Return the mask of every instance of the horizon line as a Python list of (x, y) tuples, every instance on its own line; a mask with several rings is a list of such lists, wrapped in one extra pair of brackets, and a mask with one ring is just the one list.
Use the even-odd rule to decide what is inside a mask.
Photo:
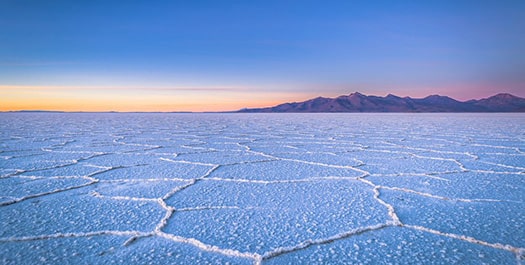
[[(291, 102), (283, 102), (276, 104), (278, 105), (263, 107), (244, 107), (239, 109), (233, 110), (209, 111), (187, 111), (183, 110), (163, 111), (137, 111), (132, 110), (128, 111), (110, 110), (93, 111), (85, 110), (68, 110), (46, 109), (30, 109), (8, 110), (0, 110), (0, 113), (71, 113), (242, 113), (243, 110), (249, 110), (269, 108), (283, 104), (290, 103), (301, 103), (296, 101)], [(445, 95), (433, 94), (422, 97), (413, 98), (409, 96), (400, 97), (392, 93), (388, 93), (385, 97), (387, 97), (391, 95), (397, 97), (401, 98), (416, 99), (424, 99), (432, 96), (447, 97), (456, 101), (463, 103), (474, 100), (482, 100), (501, 95), (508, 95), (519, 98), (525, 99), (507, 92), (500, 92), (488, 97), (478, 99), (458, 100), (451, 97)], [(382, 96), (370, 95), (366, 95), (357, 91), (349, 94), (340, 95), (336, 97), (325, 97), (329, 99), (334, 99), (338, 97), (357, 94), (366, 96), (367, 97), (380, 97)], [(445, 111), (441, 112), (412, 112), (415, 113), (445, 113)], [(317, 97), (308, 99), (307, 100), (318, 98), (325, 98), (322, 96)], [(388, 113), (386, 112), (376, 112), (379, 113)], [(406, 112), (398, 112), (401, 113), (408, 113)], [(456, 113), (454, 112), (446, 112), (449, 113)], [(459, 113), (466, 113), (464, 112), (456, 112)], [(395, 111), (390, 113), (396, 113)]]

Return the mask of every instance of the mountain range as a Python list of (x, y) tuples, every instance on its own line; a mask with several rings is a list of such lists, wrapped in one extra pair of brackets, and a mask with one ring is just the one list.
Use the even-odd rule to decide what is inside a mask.
[(422, 98), (400, 97), (390, 94), (385, 97), (364, 95), (358, 92), (348, 95), (344, 95), (334, 98), (319, 97), (301, 102), (285, 103), (276, 106), (263, 108), (248, 108), (242, 109), (236, 112), (525, 112), (525, 98), (521, 98), (507, 93), (501, 93), (488, 98), (477, 100), (459, 101), (446, 96), (432, 95)]

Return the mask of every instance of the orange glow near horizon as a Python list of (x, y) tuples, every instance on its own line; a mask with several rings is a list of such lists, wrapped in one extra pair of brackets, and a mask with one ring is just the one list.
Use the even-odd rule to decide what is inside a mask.
[(175, 88), (171, 89), (159, 88), (146, 89), (136, 88), (129, 88), (69, 87), (33, 86), (0, 86), (0, 111), (37, 110), (62, 111), (93, 111), (97, 112), (112, 111), (131, 112), (135, 111), (154, 112), (189, 111), (199, 112), (208, 111), (232, 111), (248, 107), (249, 108), (266, 107), (290, 101), (306, 100), (313, 95), (309, 94), (284, 92), (261, 92), (238, 89), (201, 88), (192, 90), (191, 88)]
[[(252, 87), (153, 87), (149, 88), (116, 86), (117, 87), (83, 86), (38, 86), (0, 85), (0, 111), (40, 110), (49, 111), (69, 111), (104, 112), (109, 111), (132, 112), (170, 112), (185, 111), (196, 112), (233, 111), (245, 108), (271, 107), (286, 102), (299, 102), (320, 96), (327, 97), (335, 97), (358, 91), (368, 95), (385, 96), (388, 92), (380, 88), (371, 88), (366, 91), (360, 91), (358, 87), (346, 89), (341, 88), (336, 91), (317, 89), (312, 93), (312, 89), (306, 89), (310, 92), (290, 91), (263, 90)], [(472, 99), (479, 99), (495, 95), (497, 93), (492, 92), (493, 86), (478, 84), (467, 85), (463, 84), (452, 84), (445, 87), (401, 88), (396, 88), (392, 93), (398, 96), (423, 97), (433, 94), (445, 95), (461, 101)], [(463, 92), (468, 90), (471, 96), (478, 95), (475, 97), (470, 97)]]

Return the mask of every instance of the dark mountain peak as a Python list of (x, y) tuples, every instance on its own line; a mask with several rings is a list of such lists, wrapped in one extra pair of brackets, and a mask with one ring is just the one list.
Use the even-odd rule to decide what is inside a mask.
[(473, 101), (471, 104), (484, 108), (490, 111), (499, 112), (511, 112), (515, 111), (520, 112), (525, 112), (525, 99), (506, 93), (501, 93), (491, 97)]
[(355, 105), (356, 103), (366, 99), (369, 98), (369, 97), (365, 95), (358, 92), (353, 92), (355, 93), (351, 93), (348, 95), (342, 95), (335, 98), (335, 100), (342, 101), (354, 102)]
[(285, 103), (273, 107), (254, 109), (243, 109), (238, 112), (525, 112), (525, 99), (517, 97), (507, 93), (503, 93), (481, 100), (472, 100), (461, 102), (449, 97), (435, 94), (422, 98), (399, 97), (389, 93), (386, 97), (372, 96), (367, 96), (357, 92), (347, 95), (343, 95), (336, 98), (331, 98), (319, 97), (301, 102)]
[(387, 94), (386, 98), (401, 98), (393, 94), (388, 93), (390, 94)]
[(358, 92), (353, 92), (355, 93), (352, 93), (348, 96), (351, 97), (367, 97), (367, 96)]
[(430, 102), (437, 103), (441, 102), (444, 103), (448, 103), (459, 102), (447, 96), (443, 96), (435, 94), (436, 95), (431, 95), (426, 97), (421, 100), (424, 100)]
[(502, 103), (511, 102), (517, 102), (525, 99), (518, 97), (508, 93), (501, 93), (496, 95), (490, 97), (479, 100), (477, 100), (478, 103), (485, 102), (498, 102)]
[(397, 101), (409, 99), (411, 98), (407, 97), (402, 98), (393, 94), (388, 94), (385, 98), (385, 99), (390, 100), (395, 100)]
[(442, 96), (438, 94), (432, 94), (434, 95), (430, 95), (424, 98), (425, 99), (446, 99), (444, 98), (448, 99), (452, 99), (450, 97), (446, 96)]
[(498, 94), (493, 96), (486, 99), (507, 99), (505, 100), (512, 99), (519, 99), (519, 97), (517, 97), (511, 94), (507, 93), (500, 93)]

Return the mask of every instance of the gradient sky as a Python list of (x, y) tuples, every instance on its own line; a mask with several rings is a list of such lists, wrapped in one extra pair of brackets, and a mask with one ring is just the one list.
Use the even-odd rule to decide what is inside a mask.
[(25, 109), (103, 111), (213, 111), (268, 106), (287, 101), (299, 101), (318, 96), (335, 96), (358, 91), (364, 94), (383, 96), (390, 93), (402, 96), (421, 97), (432, 94), (447, 95), (460, 100), (486, 97), (505, 91), (525, 98), (525, 1), (486, 1), (480, 0), (426, 1), (270, 1), (214, 1), (195, 0), (185, 1), (104, 1), (92, 0), (80, 1), (0, 0), (0, 111)]

